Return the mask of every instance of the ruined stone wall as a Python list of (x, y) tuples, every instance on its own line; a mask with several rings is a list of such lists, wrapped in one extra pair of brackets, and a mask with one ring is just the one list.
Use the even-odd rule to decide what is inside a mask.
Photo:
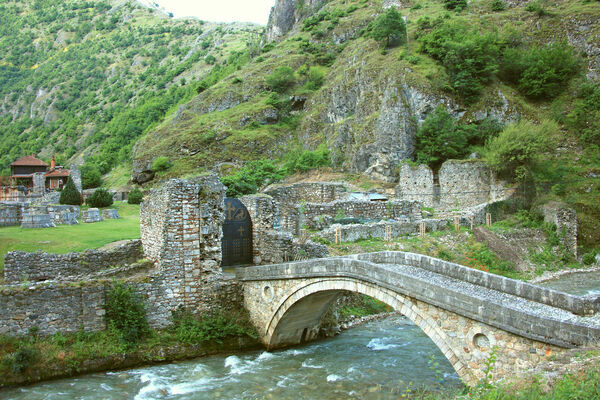
[(134, 263), (143, 257), (140, 239), (121, 242), (106, 249), (88, 250), (81, 253), (54, 254), (45, 252), (37, 253), (18, 251), (12, 251), (7, 253), (4, 260), (4, 283), (16, 283), (26, 281), (33, 282), (87, 275), (110, 267)]
[(346, 198), (348, 194), (347, 188), (342, 183), (316, 182), (300, 183), (282, 186), (273, 186), (266, 189), (265, 193), (271, 196), (278, 203), (278, 212), (274, 221), (277, 228), (290, 232), (295, 235), (298, 235), (300, 231), (300, 204), (305, 202), (320, 203), (325, 203)]
[(27, 287), (16, 286), (10, 287), (0, 287), (0, 334), (19, 335), (25, 335), (35, 326), (41, 335), (49, 335), (59, 332), (76, 332), (82, 328), (87, 331), (105, 329), (104, 317), (105, 289), (104, 285), (79, 286), (63, 285), (32, 285)]
[(221, 264), (221, 248), (222, 226), (224, 219), (223, 201), (225, 189), (216, 175), (212, 174), (190, 180), (172, 179), (159, 188), (153, 189), (141, 206), (140, 217), (140, 227), (144, 254), (154, 262), (160, 273), (155, 279), (156, 291), (162, 299), (161, 307), (172, 310), (180, 305), (192, 309), (201, 308), (204, 301), (204, 293), (211, 284), (222, 278)]
[(551, 202), (542, 206), (542, 212), (544, 216), (544, 221), (555, 225), (557, 229), (557, 234), (568, 251), (576, 257), (577, 257), (577, 235), (578, 227), (576, 211), (564, 204), (556, 202)]
[(434, 191), (433, 172), (427, 165), (420, 165), (416, 167), (407, 164), (403, 164), (400, 169), (399, 176), (399, 181), (396, 190), (396, 196), (402, 200), (419, 201), (423, 207), (434, 207)]
[(23, 203), (0, 203), (0, 226), (11, 226), (20, 225), (21, 223), (23, 211)]
[(321, 204), (311, 203), (307, 203), (302, 206), (303, 216), (302, 224), (306, 224), (311, 228), (315, 227), (323, 216), (328, 216), (333, 218), (342, 215), (346, 218), (353, 218), (377, 220), (384, 219), (389, 219), (400, 220), (406, 222), (418, 221), (421, 217), (420, 206), (417, 202), (409, 201), (391, 201), (387, 202), (371, 201), (337, 201)]
[(245, 196), (239, 199), (247, 208), (253, 223), (253, 261), (255, 265), (276, 263), (303, 258), (316, 258), (328, 256), (328, 251), (326, 247), (309, 241), (304, 242), (293, 238), (292, 234), (284, 230), (280, 231), (274, 230), (274, 217), (277, 212), (277, 207), (272, 197), (267, 195), (255, 195)]
[(420, 165), (416, 168), (405, 164), (400, 168), (399, 182), (396, 188), (396, 197), (403, 200), (410, 200), (419, 201), (424, 207), (432, 207), (442, 211), (449, 210), (461, 209), (504, 199), (508, 193), (503, 183), (499, 181), (484, 162), (479, 160), (449, 160), (443, 163), (439, 171), (439, 183), (435, 182), (433, 171), (427, 165)]

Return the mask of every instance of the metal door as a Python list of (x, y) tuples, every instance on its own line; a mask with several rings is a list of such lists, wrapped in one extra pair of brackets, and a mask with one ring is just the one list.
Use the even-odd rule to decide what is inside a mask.
[(224, 201), (225, 209), (225, 220), (223, 226), (222, 249), (222, 266), (227, 266), (245, 264), (252, 264), (252, 223), (250, 217), (246, 208), (239, 199), (226, 197)]

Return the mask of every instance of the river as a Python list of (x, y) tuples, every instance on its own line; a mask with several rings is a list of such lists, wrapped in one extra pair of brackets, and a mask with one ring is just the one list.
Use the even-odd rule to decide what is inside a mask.
[(580, 272), (564, 275), (554, 279), (538, 283), (539, 285), (579, 296), (592, 295), (600, 295), (600, 271), (594, 271), (590, 272)]
[(59, 399), (221, 399), (275, 399), (279, 400), (318, 399), (396, 399), (408, 391), (426, 387), (430, 390), (459, 388), (462, 384), (452, 367), (432, 341), (413, 323), (401, 316), (393, 316), (383, 320), (374, 321), (349, 330), (335, 337), (280, 351), (258, 351), (207, 357), (189, 361), (116, 372), (99, 373), (0, 391), (0, 399), (50, 400)]

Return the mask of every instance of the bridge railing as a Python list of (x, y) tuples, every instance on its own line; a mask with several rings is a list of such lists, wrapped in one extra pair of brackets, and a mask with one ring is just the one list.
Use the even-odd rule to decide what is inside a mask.
[(600, 310), (600, 297), (580, 297), (509, 278), (479, 270), (420, 254), (404, 252), (383, 251), (385, 252), (367, 253), (348, 256), (360, 260), (383, 264), (400, 264), (423, 268), (436, 273), (501, 292), (521, 297), (533, 301), (566, 310), (578, 315), (593, 315)]

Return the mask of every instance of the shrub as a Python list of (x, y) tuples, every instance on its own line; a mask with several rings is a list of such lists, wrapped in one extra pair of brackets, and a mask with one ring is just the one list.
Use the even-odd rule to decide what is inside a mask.
[(305, 87), (310, 90), (317, 90), (323, 85), (324, 81), (324, 75), (323, 71), (319, 68), (315, 67), (311, 67), (308, 71), (307, 81)]
[(149, 332), (145, 308), (143, 303), (136, 295), (133, 288), (127, 286), (122, 282), (115, 282), (107, 294), (105, 318), (108, 326), (116, 329), (119, 333), (120, 341), (128, 345), (134, 344)]
[(248, 336), (253, 338), (257, 337), (256, 333), (247, 319), (239, 315), (217, 315), (217, 314), (201, 316), (192, 314), (190, 311), (181, 308), (172, 313), (173, 324), (171, 330), (174, 332), (178, 342), (188, 344), (196, 344), (203, 341), (215, 341), (219, 343), (226, 337), (243, 337)]
[(155, 172), (164, 171), (168, 170), (171, 166), (171, 164), (167, 156), (158, 156), (153, 162), (152, 170)]
[(546, 11), (545, 7), (546, 2), (542, 0), (531, 1), (526, 7), (525, 10), (536, 14), (540, 17), (550, 14)]
[(566, 121), (568, 126), (575, 131), (579, 132), (581, 141), (588, 145), (600, 146), (600, 84), (590, 82), (586, 82), (578, 88), (575, 102), (572, 110), (567, 116)]
[(444, 0), (444, 5), (446, 9), (451, 10), (455, 10), (459, 11), (467, 7), (467, 1), (465, 0)]
[(39, 358), (40, 354), (39, 350), (35, 348), (22, 346), (16, 352), (9, 357), (4, 359), (3, 361), (10, 369), (13, 374), (18, 374), (24, 371), (34, 362)]
[(97, 188), (94, 192), (90, 197), (86, 199), (86, 203), (91, 207), (107, 207), (113, 204), (113, 195), (104, 188)]
[(558, 135), (559, 129), (557, 124), (552, 121), (545, 120), (538, 125), (528, 121), (522, 121), (509, 125), (497, 136), (487, 141), (484, 148), (484, 157), (489, 166), (499, 174), (514, 180), (524, 180), (540, 162), (543, 158), (543, 153), (552, 149)]
[(504, 80), (516, 84), (518, 88), (524, 95), (534, 98), (552, 98), (559, 94), (564, 88), (572, 76), (576, 74), (579, 69), (580, 62), (573, 48), (565, 43), (550, 43), (542, 47), (534, 46), (526, 50), (515, 48), (509, 48), (505, 50), (501, 67), (500, 75)]
[(440, 61), (448, 73), (454, 91), (468, 103), (476, 101), (482, 91), (483, 85), (491, 81), (498, 69), (498, 59), (500, 54), (499, 39), (496, 33), (481, 34), (476, 30), (471, 28), (462, 21), (437, 21), (432, 31), (426, 34), (420, 38), (422, 44), (421, 51)]
[(371, 23), (367, 29), (369, 32), (369, 36), (377, 41), (381, 41), (386, 49), (389, 45), (391, 40), (398, 38), (398, 39), (403, 40), (406, 33), (406, 26), (402, 17), (395, 7), (389, 7), (385, 13), (381, 14)]
[(506, 9), (506, 5), (503, 0), (493, 0), (491, 4), (491, 10), (494, 11), (502, 11)]
[(66, 184), (61, 192), (59, 200), (60, 204), (77, 205), (81, 205), (81, 195), (75, 186), (74, 182), (73, 182), (71, 177), (69, 177)]
[(326, 145), (323, 143), (314, 151), (307, 150), (301, 151), (294, 151), (289, 153), (283, 167), (286, 174), (291, 174), (295, 172), (305, 172), (309, 170), (324, 166), (328, 166), (331, 164), (330, 153)]
[(128, 193), (128, 197), (127, 200), (128, 204), (139, 204), (142, 202), (143, 198), (143, 194), (141, 190), (139, 188), (135, 187)]
[(294, 72), (291, 68), (287, 66), (282, 66), (284, 67), (279, 67), (266, 78), (266, 82), (269, 87), (274, 91), (279, 93), (283, 93), (289, 88), (294, 85), (295, 81)]
[(595, 262), (596, 252), (594, 251), (590, 251), (592, 252), (585, 253), (582, 258), (582, 263), (585, 265), (590, 265), (594, 263)]
[(80, 167), (81, 177), (82, 189), (96, 188), (102, 185), (102, 181), (101, 174), (97, 167), (95, 165), (85, 164)]
[(260, 160), (248, 162), (242, 169), (233, 174), (221, 177), (221, 181), (227, 188), (226, 195), (229, 197), (238, 197), (243, 195), (255, 193), (259, 187), (268, 182), (274, 182), (280, 180), (284, 173), (276, 167), (270, 160), (262, 159)]

